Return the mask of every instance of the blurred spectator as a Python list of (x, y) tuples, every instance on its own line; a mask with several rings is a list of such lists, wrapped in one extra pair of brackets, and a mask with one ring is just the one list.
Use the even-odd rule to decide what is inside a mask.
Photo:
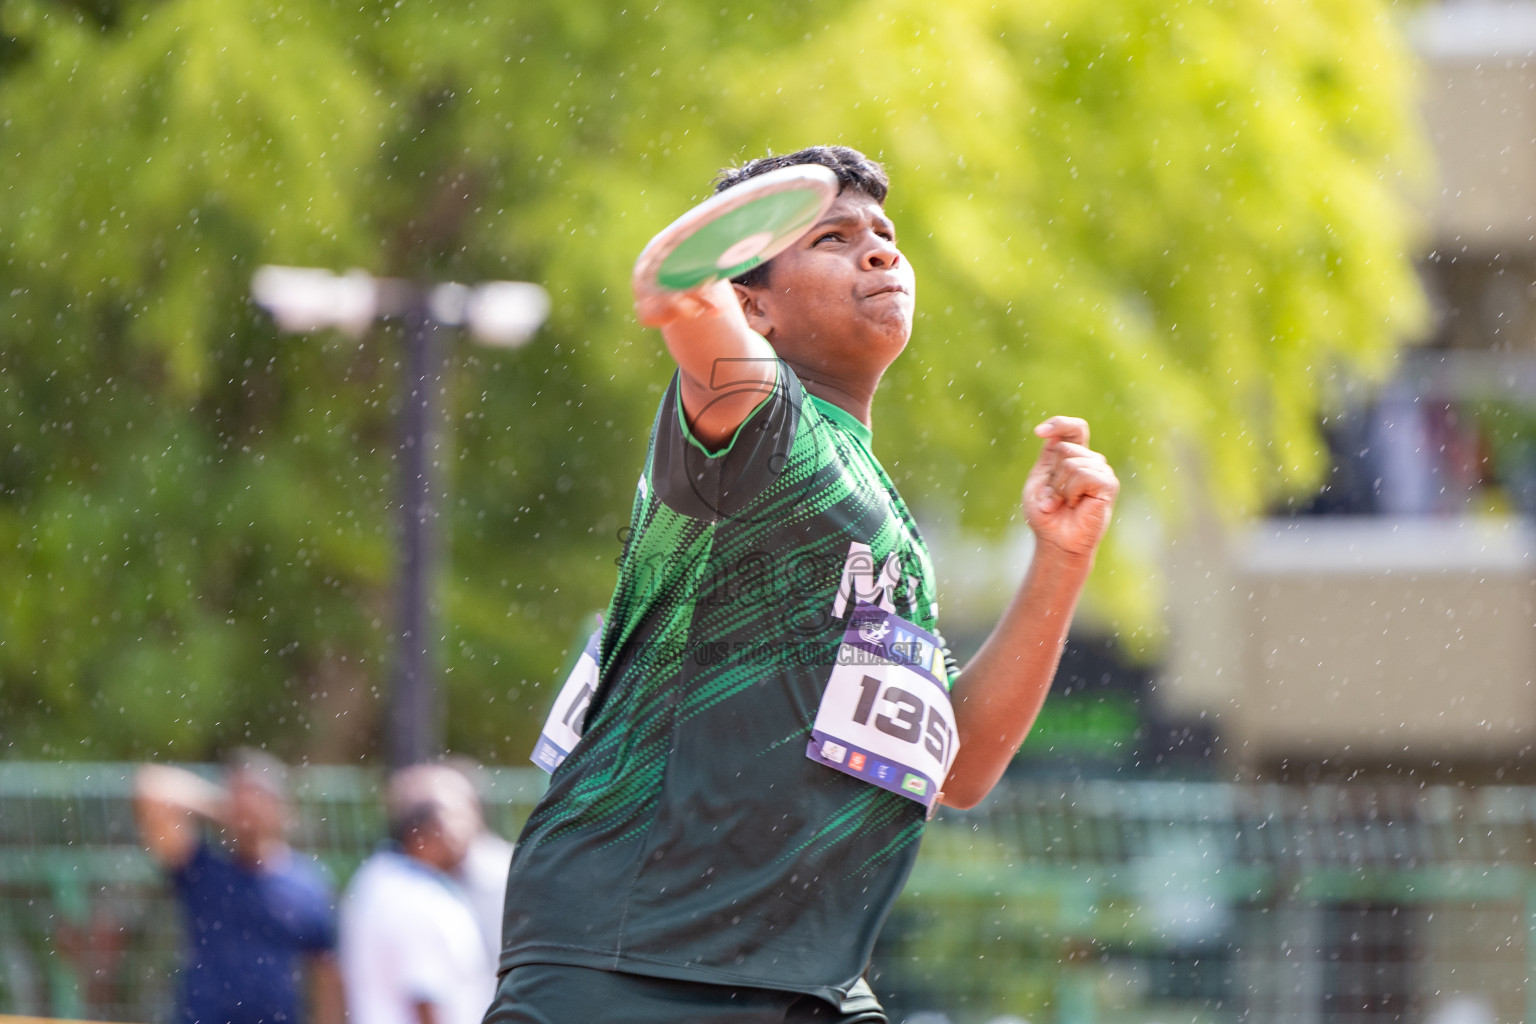
[(443, 765), (418, 765), (398, 771), (389, 781), (386, 804), (390, 842), (362, 864), (349, 886), (341, 912), (341, 963), (352, 1024), (479, 1024), (494, 992), (495, 976), (466, 892), (453, 876), (462, 866), (481, 824), (472, 787), (463, 775)]
[(477, 820), (477, 830), (464, 860), (453, 875), (462, 886), (481, 932), (493, 974), (499, 961), (506, 885), (514, 845), (486, 826), (477, 782), (482, 768), (468, 758), (450, 758), (446, 763), (470, 783), (469, 797)]
[(1377, 510), (1388, 515), (1425, 515), (1434, 511), (1441, 487), (1438, 481), (1438, 452), (1433, 442), (1430, 424), (1418, 393), (1409, 383), (1399, 380), (1391, 383), (1383, 393), (1372, 414), (1369, 435), (1357, 458), (1363, 461), (1370, 458), (1377, 475)]
[[(227, 763), (223, 788), (184, 770), (160, 765), (145, 765), (135, 776), (134, 806), (141, 836), (151, 855), (167, 870), (186, 920), (187, 946), (179, 996), (179, 1019), (185, 1024), (341, 1024), (344, 1017), (334, 951), (336, 942), (333, 891), (315, 865), (296, 855), (287, 844), (288, 810), (285, 767), (260, 751), (238, 751)], [(310, 984), (309, 1014), (299, 990), (307, 968)], [(219, 844), (204, 836), (204, 822), (219, 829)]]

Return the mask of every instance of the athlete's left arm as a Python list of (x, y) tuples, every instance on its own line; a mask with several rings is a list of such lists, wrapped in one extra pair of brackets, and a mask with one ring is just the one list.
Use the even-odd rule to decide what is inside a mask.
[(962, 808), (974, 806), (991, 791), (1032, 727), (1052, 682), (1076, 604), (1109, 521), (1120, 483), (1103, 456), (1089, 448), (1088, 424), (1080, 419), (1057, 415), (1034, 428), (1045, 443), (1024, 488), (1023, 510), (1037, 542), (1027, 575), (1004, 614), (974, 658), (965, 667), (953, 686), (953, 700), (960, 747), (943, 789), (943, 802)]

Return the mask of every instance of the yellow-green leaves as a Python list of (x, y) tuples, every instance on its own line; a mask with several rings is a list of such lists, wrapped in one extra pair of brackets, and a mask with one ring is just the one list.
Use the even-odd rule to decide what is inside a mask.
[[(15, 751), (202, 756), (224, 741), (258, 739), (328, 758), (367, 753), (389, 661), (398, 336), (283, 338), (248, 302), (250, 271), (266, 261), (428, 278), (539, 280), (556, 300), (550, 324), (530, 348), (509, 354), (450, 344), (444, 398), (440, 663), (452, 683), (451, 742), (488, 759), (520, 758), (532, 737), (572, 623), (605, 601), (650, 418), (669, 368), (657, 338), (634, 325), (627, 286), (630, 262), (649, 236), (705, 194), (722, 164), (826, 141), (854, 145), (886, 161), (901, 244), (918, 271), (919, 326), (876, 405), (877, 446), (913, 504), (959, 504), (970, 527), (994, 530), (1013, 518), (1040, 417), (1082, 414), (1124, 478), (1126, 514), (1178, 517), (1195, 502), (1241, 516), (1313, 481), (1323, 464), (1314, 422), (1336, 372), (1379, 369), (1423, 314), (1408, 258), (1416, 235), (1408, 201), (1419, 166), (1404, 48), (1381, 0), (1031, 0), (800, 0), (763, 6), (671, 0), (632, 7), (588, 1), (99, 0), (89, 6), (0, 1), (0, 618), (0, 711)], [(1116, 528), (1093, 587), (1097, 611), (1129, 636), (1157, 629), (1145, 530)]]

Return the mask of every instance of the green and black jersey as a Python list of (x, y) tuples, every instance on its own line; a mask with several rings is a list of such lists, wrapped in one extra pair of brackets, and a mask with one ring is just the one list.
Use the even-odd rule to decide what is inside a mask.
[(933, 632), (936, 610), (930, 559), (910, 514), (870, 448), (870, 431), (849, 413), (804, 392), (793, 372), (780, 362), (777, 384), (722, 451), (710, 452), (693, 438), (683, 421), (676, 378), (661, 402), (600, 647), (600, 672), (581, 740), (556, 772), (517, 844), (507, 889), (502, 970), (526, 963), (561, 963), (662, 977), (806, 992), (839, 1002), (865, 971), (876, 936), (915, 859), (925, 819), (920, 805), (813, 761), (805, 755), (817, 709), (856, 599), (874, 602)]

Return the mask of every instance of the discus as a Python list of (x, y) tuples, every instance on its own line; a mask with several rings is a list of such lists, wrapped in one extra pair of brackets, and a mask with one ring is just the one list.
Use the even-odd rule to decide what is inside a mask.
[(839, 193), (839, 180), (830, 169), (813, 164), (789, 166), (750, 178), (703, 201), (657, 234), (642, 252), (635, 263), (634, 282), (636, 294), (687, 291), (720, 279), (731, 279), (763, 263), (795, 243), (820, 219)]

